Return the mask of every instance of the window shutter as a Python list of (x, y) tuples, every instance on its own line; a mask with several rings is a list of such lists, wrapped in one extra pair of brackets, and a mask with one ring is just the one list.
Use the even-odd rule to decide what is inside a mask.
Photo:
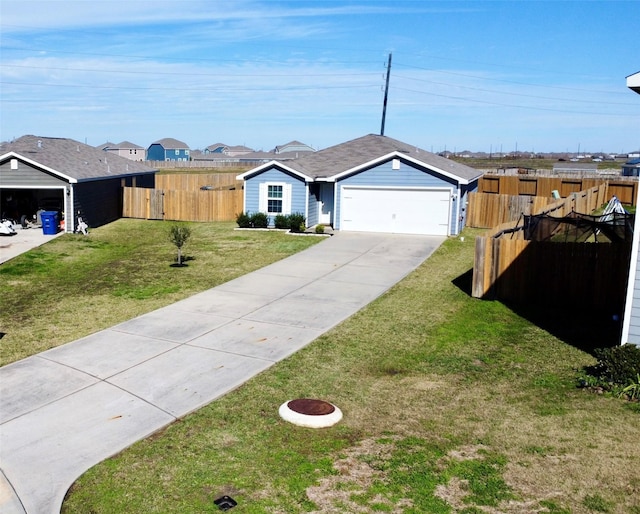
[(292, 184), (288, 183), (289, 184), (284, 184), (283, 191), (283, 214), (287, 215), (292, 213), (291, 212), (292, 187)]
[(259, 183), (259, 198), (258, 211), (266, 213), (268, 208), (267, 203), (267, 199), (268, 191), (266, 183)]

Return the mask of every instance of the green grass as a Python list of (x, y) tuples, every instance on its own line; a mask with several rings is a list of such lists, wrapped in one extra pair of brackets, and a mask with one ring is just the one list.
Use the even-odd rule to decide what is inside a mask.
[(175, 223), (126, 219), (114, 223), (92, 230), (89, 236), (65, 234), (42, 246), (0, 265), (0, 281), (2, 285), (0, 331), (6, 334), (1, 341), (0, 364), (5, 364), (76, 339), (207, 289), (287, 256), (318, 242), (319, 238), (294, 237), (278, 232), (234, 231), (235, 223), (188, 223), (193, 235), (182, 250), (189, 266), (180, 269), (171, 267), (177, 256), (176, 247), (169, 241), (168, 231)]
[[(640, 411), (633, 404), (608, 396), (594, 395), (575, 387), (576, 370), (595, 361), (591, 356), (557, 338), (499, 303), (474, 300), (454, 284), (472, 265), (475, 232), (467, 231), (465, 243), (450, 238), (431, 258), (389, 292), (296, 354), (267, 370), (229, 394), (88, 471), (74, 484), (63, 506), (64, 513), (191, 513), (218, 512), (212, 500), (226, 493), (238, 501), (233, 513), (365, 512), (450, 513), (640, 513), (640, 479), (634, 471), (640, 468)], [(293, 426), (278, 418), (278, 405), (293, 397), (318, 397), (335, 403), (345, 412), (343, 421), (331, 429), (313, 430)], [(113, 273), (137, 255), (123, 251)], [(143, 301), (110, 294), (111, 303)], [(196, 258), (186, 270), (190, 272), (204, 258), (190, 250)], [(256, 235), (240, 243), (250, 253)], [(210, 275), (222, 274), (220, 263), (207, 270)], [(164, 247), (161, 260), (165, 265), (172, 252)], [(228, 244), (245, 235), (230, 231)], [(141, 285), (139, 295), (149, 294)]]

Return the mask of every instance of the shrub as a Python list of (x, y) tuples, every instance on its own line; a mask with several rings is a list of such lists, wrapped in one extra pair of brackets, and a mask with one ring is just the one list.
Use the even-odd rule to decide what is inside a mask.
[(631, 382), (627, 387), (623, 388), (621, 395), (625, 395), (631, 400), (640, 400), (640, 374), (638, 374), (636, 380)]
[(190, 237), (191, 235), (191, 231), (189, 227), (182, 225), (174, 225), (170, 227), (168, 237), (171, 243), (175, 245), (177, 249), (177, 261), (178, 265), (182, 265), (182, 249)]
[(251, 226), (251, 220), (249, 214), (244, 212), (242, 212), (236, 215), (236, 222), (239, 228), (250, 228)]
[(593, 368), (595, 374), (599, 377), (615, 384), (626, 385), (635, 380), (640, 373), (640, 347), (632, 344), (626, 344), (619, 346), (595, 350), (595, 355), (599, 362)]
[(318, 234), (324, 234), (325, 230), (325, 229), (324, 225), (318, 224), (315, 228), (315, 233)]
[(290, 227), (290, 220), (289, 216), (281, 214), (279, 214), (275, 216), (274, 220), (274, 224), (276, 229), (289, 229)]
[(305, 216), (301, 213), (293, 213), (289, 215), (290, 224), (289, 225), (291, 232), (304, 232), (305, 228)]
[(261, 212), (251, 213), (250, 218), (251, 226), (255, 228), (267, 228), (269, 223), (269, 219), (266, 213)]

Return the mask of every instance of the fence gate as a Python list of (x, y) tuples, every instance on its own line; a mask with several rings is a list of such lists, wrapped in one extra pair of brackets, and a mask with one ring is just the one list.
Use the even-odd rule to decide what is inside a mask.
[(123, 216), (133, 218), (160, 220), (164, 220), (164, 193), (162, 190), (142, 188), (125, 187), (123, 193)]

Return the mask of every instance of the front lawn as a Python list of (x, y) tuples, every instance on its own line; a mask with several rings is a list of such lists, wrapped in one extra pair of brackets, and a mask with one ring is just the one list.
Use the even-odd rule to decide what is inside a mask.
[[(468, 231), (464, 242), (451, 238), (426, 262), (386, 294), (296, 354), (279, 363), (226, 396), (88, 471), (72, 488), (63, 506), (64, 513), (190, 513), (219, 512), (213, 501), (226, 493), (239, 502), (233, 513), (363, 512), (460, 513), (585, 513), (600, 512), (640, 514), (640, 412), (636, 404), (576, 388), (576, 370), (594, 362), (594, 358), (521, 317), (502, 304), (474, 299), (458, 286), (472, 265), (475, 232)], [(115, 280), (105, 297), (116, 295), (129, 309), (153, 295), (144, 282), (128, 284), (137, 264), (170, 273), (194, 273), (192, 286), (164, 292), (157, 306), (187, 295), (203, 279), (213, 286), (246, 269), (232, 258), (226, 271), (226, 251), (246, 246), (246, 255), (261, 255), (259, 236), (237, 235), (227, 227), (210, 241), (219, 259), (204, 268), (201, 250), (186, 250), (197, 258), (188, 269), (168, 269), (171, 247), (144, 256), (123, 247), (120, 258), (108, 263)], [(320, 398), (337, 404), (344, 412), (344, 420), (331, 429), (311, 430), (290, 425), (278, 417), (278, 406), (287, 400), (304, 397)], [(96, 274), (79, 268), (87, 289), (95, 287)], [(113, 323), (111, 317), (104, 315), (94, 330)], [(89, 242), (79, 239), (77, 248), (90, 252)], [(307, 240), (289, 236), (275, 241)], [(35, 318), (50, 316), (44, 309)], [(107, 273), (97, 283), (107, 282)]]
[(0, 330), (4, 335), (0, 342), (0, 366), (74, 340), (208, 289), (288, 256), (318, 242), (320, 238), (294, 237), (281, 232), (235, 231), (236, 223), (189, 223), (192, 234), (183, 251), (189, 266), (182, 268), (170, 267), (178, 253), (167, 235), (174, 222), (122, 219), (108, 225), (92, 230), (89, 235), (65, 234), (40, 247), (0, 265)]

